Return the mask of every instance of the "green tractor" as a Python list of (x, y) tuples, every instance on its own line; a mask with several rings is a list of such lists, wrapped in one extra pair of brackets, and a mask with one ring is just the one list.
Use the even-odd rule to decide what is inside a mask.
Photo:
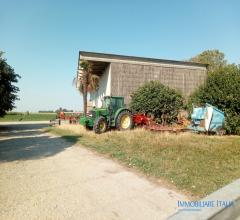
[(112, 128), (116, 128), (119, 130), (128, 130), (132, 128), (133, 128), (133, 118), (132, 114), (130, 110), (126, 108), (126, 106), (124, 103), (124, 97), (116, 96), (105, 96), (103, 100), (103, 104), (101, 108), (92, 108), (88, 115), (80, 118), (80, 124), (86, 127), (87, 128), (92, 129), (98, 134), (106, 132), (108, 129)]

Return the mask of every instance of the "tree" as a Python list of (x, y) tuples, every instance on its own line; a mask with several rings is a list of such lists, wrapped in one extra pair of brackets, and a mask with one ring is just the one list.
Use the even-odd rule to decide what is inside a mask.
[(4, 52), (0, 52), (0, 117), (3, 117), (6, 113), (6, 112), (11, 110), (15, 107), (14, 103), (17, 99), (18, 101), (18, 96), (16, 94), (19, 90), (19, 88), (13, 84), (16, 83), (17, 83), (20, 76), (17, 74), (15, 74), (14, 70), (7, 62), (2, 56)]
[(99, 76), (98, 76), (93, 73), (91, 64), (87, 61), (83, 60), (80, 64), (81, 70), (80, 68), (79, 78), (74, 78), (73, 83), (78, 86), (77, 87), (79, 91), (83, 96), (83, 103), (84, 111), (84, 115), (86, 115), (87, 111), (87, 98), (88, 92), (96, 91), (98, 89), (99, 83)]
[(179, 111), (179, 110), (183, 108), (183, 98), (179, 92), (164, 85), (157, 81), (150, 81), (145, 84), (137, 89), (131, 96), (131, 101), (130, 106), (133, 111), (144, 113), (149, 113), (154, 115), (158, 122), (162, 122), (162, 117), (163, 115), (167, 115), (167, 122), (171, 123), (175, 120)]
[(240, 74), (240, 68), (236, 65), (232, 64), (226, 66), (211, 73), (209, 73), (208, 77), (204, 85), (203, 85), (192, 94), (189, 99), (189, 106), (193, 103), (198, 105), (202, 105), (205, 103), (209, 103), (216, 107), (225, 112), (226, 118), (225, 122), (225, 126), (227, 133), (232, 134), (240, 134)]
[(213, 72), (221, 68), (226, 66), (227, 62), (225, 59), (225, 57), (224, 53), (219, 51), (220, 50), (207, 50), (205, 51), (204, 51), (198, 55), (190, 59), (191, 62), (196, 62), (205, 64), (209, 64), (208, 69), (209, 72)]

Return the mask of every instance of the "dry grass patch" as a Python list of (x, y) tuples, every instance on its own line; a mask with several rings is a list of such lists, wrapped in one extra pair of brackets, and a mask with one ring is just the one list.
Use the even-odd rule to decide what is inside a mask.
[(188, 133), (175, 134), (152, 132), (141, 129), (137, 129), (130, 131), (123, 132), (117, 131), (112, 131), (99, 135), (94, 134), (92, 131), (87, 131), (81, 126), (74, 126), (64, 125), (56, 128), (51, 128), (52, 132), (56, 133), (70, 139), (78, 141), (83, 145), (91, 148), (99, 152), (118, 159), (126, 164), (139, 170), (148, 175), (158, 178), (162, 178), (174, 184), (178, 189), (190, 192), (195, 196), (204, 196), (240, 177), (240, 136), (224, 136), (224, 137), (200, 135)]

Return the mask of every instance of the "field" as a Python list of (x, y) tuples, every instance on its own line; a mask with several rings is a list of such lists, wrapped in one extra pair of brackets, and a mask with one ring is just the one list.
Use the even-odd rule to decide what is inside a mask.
[(55, 113), (28, 113), (30, 114), (22, 113), (10, 113), (1, 118), (0, 116), (0, 122), (17, 121), (48, 121), (52, 119), (55, 119), (56, 115)]
[(240, 177), (240, 136), (206, 136), (189, 133), (175, 134), (164, 134), (148, 131), (141, 129), (137, 129), (125, 132), (113, 131), (98, 135), (95, 134), (91, 131), (86, 131), (82, 126), (75, 126), (64, 125), (54, 128), (50, 128), (49, 131), (62, 136), (70, 141), (78, 142), (85, 146), (109, 157), (115, 158), (124, 164), (137, 170), (159, 181), (163, 181), (196, 198), (204, 196)]

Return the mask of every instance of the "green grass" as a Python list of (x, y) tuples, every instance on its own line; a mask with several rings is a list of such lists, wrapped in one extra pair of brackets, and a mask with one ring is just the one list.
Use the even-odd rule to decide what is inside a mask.
[(132, 131), (122, 132), (115, 131), (97, 135), (90, 131), (86, 131), (79, 126), (61, 126), (56, 128), (51, 128), (50, 131), (54, 133), (65, 137), (71, 140), (77, 141), (83, 145), (101, 153), (117, 159), (125, 164), (153, 177), (163, 179), (170, 183), (175, 185), (178, 189), (197, 197), (202, 197), (214, 191), (240, 177), (240, 136), (225, 136), (221, 137), (200, 135), (188, 133), (183, 133), (178, 135), (174, 134), (164, 134), (137, 129)]
[(4, 122), (23, 121), (48, 121), (52, 119), (55, 119), (56, 115), (55, 113), (28, 113), (30, 114), (22, 113), (10, 113), (1, 118), (0, 116), (0, 122)]

